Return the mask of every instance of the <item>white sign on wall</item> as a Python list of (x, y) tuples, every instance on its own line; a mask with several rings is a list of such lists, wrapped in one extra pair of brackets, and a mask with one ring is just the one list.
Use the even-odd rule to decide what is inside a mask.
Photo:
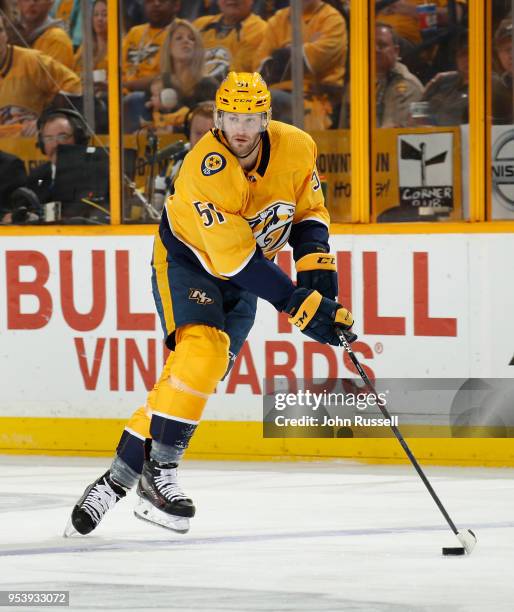
[[(153, 304), (150, 281), (151, 236), (76, 237), (66, 236), (3, 236), (0, 248), (0, 370), (3, 383), (0, 398), (0, 413), (4, 416), (34, 416), (126, 418), (143, 402), (161, 369), (164, 355), (160, 325)], [(353, 310), (359, 339), (353, 348), (372, 377), (511, 377), (514, 371), (509, 364), (514, 356), (514, 288), (510, 281), (514, 249), (514, 241), (509, 234), (440, 234), (436, 235), (342, 235), (331, 238), (332, 250), (337, 253), (341, 302)], [(263, 379), (276, 377), (301, 378), (332, 378), (353, 376), (351, 364), (341, 349), (318, 344), (305, 337), (268, 304), (260, 301), (256, 323), (230, 375), (209, 402), (204, 418), (230, 420), (260, 420)], [(287, 272), (293, 266), (290, 251), (280, 253), (278, 261)]]

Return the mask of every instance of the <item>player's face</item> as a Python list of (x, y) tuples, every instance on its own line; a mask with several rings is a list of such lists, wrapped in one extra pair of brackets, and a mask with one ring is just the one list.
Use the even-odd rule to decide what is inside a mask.
[(223, 116), (223, 131), (232, 150), (239, 156), (243, 156), (250, 152), (255, 146), (260, 136), (262, 121), (261, 114), (257, 113), (253, 114), (235, 113), (231, 113), (225, 112)]
[(74, 140), (73, 129), (68, 120), (62, 117), (58, 117), (44, 124), (41, 135), (44, 145), (44, 153), (54, 165), (57, 159), (57, 148), (59, 144), (64, 145), (68, 144), (69, 145), (74, 144)]
[(93, 29), (96, 34), (101, 35), (105, 35), (107, 32), (107, 7), (105, 3), (100, 1), (94, 5), (92, 20), (93, 18)]
[(208, 117), (199, 115), (197, 115), (192, 119), (191, 123), (189, 140), (192, 148), (193, 148), (203, 135), (213, 128), (214, 123), (212, 117)]
[(18, 4), (20, 12), (23, 18), (29, 25), (33, 23), (38, 23), (46, 18), (52, 6), (53, 2), (52, 0), (18, 0)]

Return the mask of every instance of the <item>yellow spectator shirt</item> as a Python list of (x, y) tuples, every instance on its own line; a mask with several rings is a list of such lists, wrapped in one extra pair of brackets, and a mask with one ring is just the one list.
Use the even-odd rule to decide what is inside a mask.
[(52, 58), (36, 50), (18, 47), (13, 45), (8, 47), (8, 51), (2, 66), (0, 66), (0, 123), (5, 122), (13, 107), (39, 115), (43, 110), (60, 91), (68, 93), (81, 94), (81, 82), (78, 76), (72, 71)]
[(74, 55), (72, 42), (67, 33), (61, 27), (51, 27), (41, 34), (33, 43), (32, 48), (36, 49), (58, 61), (72, 70), (74, 67)]
[(222, 14), (197, 18), (194, 22), (194, 26), (200, 31), (206, 51), (205, 55), (206, 61), (206, 73), (214, 75), (224, 74), (231, 70), (247, 72), (252, 71), (255, 52), (267, 30), (267, 24), (261, 17), (252, 13), (237, 26), (229, 30), (222, 30)]
[[(306, 86), (314, 82), (335, 85), (343, 85), (348, 41), (345, 20), (338, 11), (326, 3), (322, 3), (315, 12), (304, 12), (302, 16), (302, 25), (304, 56), (308, 69), (305, 73), (305, 80)], [(269, 19), (267, 35), (262, 41), (257, 53), (254, 65), (255, 68), (275, 50), (292, 44), (292, 31), (290, 17), (290, 9), (286, 8), (279, 11)]]
[(167, 34), (168, 28), (152, 28), (148, 23), (132, 27), (123, 40), (122, 55), (122, 66), (123, 80), (128, 81), (134, 80), (150, 76), (157, 76), (160, 72), (160, 52), (165, 38)]
[(214, 276), (225, 278), (235, 275), (245, 267), (259, 245), (269, 260), (287, 243), (293, 224), (313, 219), (328, 227), (329, 220), (316, 167), (316, 145), (308, 134), (292, 126), (273, 120), (264, 134), (259, 155), (254, 168), (246, 173), (226, 145), (223, 136), (216, 130), (206, 133), (186, 157), (175, 184), (175, 194), (168, 199), (166, 207), (167, 217), (173, 235), (192, 251), (204, 269)]

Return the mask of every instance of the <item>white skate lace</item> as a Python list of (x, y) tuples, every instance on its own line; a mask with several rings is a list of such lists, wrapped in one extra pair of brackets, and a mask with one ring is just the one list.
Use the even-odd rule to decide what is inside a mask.
[(171, 501), (178, 499), (187, 499), (187, 496), (179, 486), (177, 482), (177, 468), (167, 468), (169, 469), (160, 468), (160, 475), (155, 477), (155, 484), (158, 489), (165, 497)]
[(105, 513), (116, 504), (118, 497), (111, 487), (107, 484), (97, 483), (91, 490), (85, 499), (82, 505), (83, 509), (88, 513), (95, 522), (99, 522)]

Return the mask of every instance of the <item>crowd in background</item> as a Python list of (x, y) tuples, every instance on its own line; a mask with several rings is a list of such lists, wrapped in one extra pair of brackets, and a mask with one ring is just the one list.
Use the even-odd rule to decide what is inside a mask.
[[(273, 91), (274, 118), (292, 122), (291, 44), (292, 36), (288, 0), (127, 0), (120, 4), (123, 25), (121, 59), (125, 134), (153, 125), (158, 131), (179, 132), (190, 109), (200, 102), (213, 99), (215, 89), (230, 69), (241, 71), (260, 70)], [(375, 88), (377, 127), (402, 127), (424, 123), (435, 125), (456, 125), (468, 122), (468, 0), (376, 0), (375, 56), (376, 76)], [(84, 56), (81, 0), (0, 0), (5, 41), (0, 43), (0, 54), (4, 69), (0, 92), (0, 136), (35, 135), (36, 119), (58, 94), (71, 96), (75, 108), (81, 109)], [(309, 129), (348, 127), (349, 113), (348, 35), (351, 4), (349, 0), (303, 0), (304, 78), (305, 127)], [(509, 0), (494, 0), (494, 64), (492, 117), (494, 123), (512, 123), (511, 17)], [(91, 35), (95, 99), (107, 98), (107, 0), (92, 0)], [(96, 102), (106, 115), (97, 122), (97, 131), (107, 131), (107, 106)], [(27, 74), (28, 86), (14, 89), (7, 83)]]
[[(213, 101), (216, 89), (229, 70), (261, 72), (271, 89), (274, 118), (292, 123), (291, 24), (289, 0), (125, 0), (120, 3), (122, 29), (121, 76), (124, 134), (150, 131), (157, 134), (186, 133), (191, 113), (198, 106)], [(90, 34), (83, 40), (81, 0), (0, 0), (0, 138), (26, 137), (47, 138), (47, 143), (68, 144), (77, 132), (74, 116), (61, 116), (61, 132), (54, 135), (41, 133), (52, 126), (40, 119), (49, 108), (84, 110), (86, 75), (93, 88), (95, 132), (108, 133), (107, 0), (91, 0)], [(373, 85), (377, 127), (439, 126), (458, 125), (468, 123), (468, 0), (375, 0), (376, 23), (372, 37), (375, 50), (375, 81)], [(349, 50), (350, 0), (302, 0), (305, 130), (349, 128)], [(492, 123), (513, 124), (512, 37), (511, 0), (493, 0), (493, 67), (491, 107)], [(0, 218), (5, 223), (13, 219), (1, 197)], [(86, 56), (91, 62), (92, 74), (85, 75)], [(13, 161), (2, 152), (0, 167)]]

